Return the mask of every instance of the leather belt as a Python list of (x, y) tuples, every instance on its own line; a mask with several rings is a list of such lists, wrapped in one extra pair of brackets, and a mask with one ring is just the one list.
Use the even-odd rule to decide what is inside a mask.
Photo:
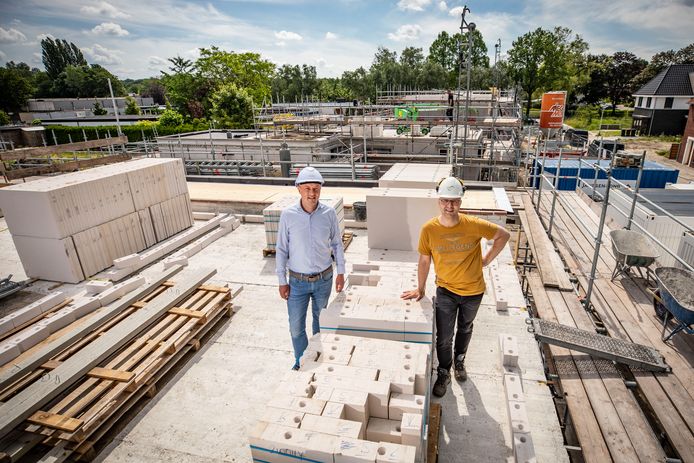
[(328, 267), (328, 268), (321, 272), (313, 274), (306, 274), (295, 272), (291, 270), (288, 271), (289, 275), (301, 281), (313, 282), (323, 278), (328, 275), (332, 274), (333, 270), (332, 265)]

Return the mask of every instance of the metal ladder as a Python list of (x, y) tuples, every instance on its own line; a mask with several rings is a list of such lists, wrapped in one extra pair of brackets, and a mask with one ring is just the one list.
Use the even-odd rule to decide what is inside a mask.
[(528, 331), (534, 334), (536, 340), (549, 344), (556, 345), (602, 358), (655, 372), (671, 372), (671, 367), (666, 364), (661, 354), (654, 348), (567, 326), (536, 318), (530, 318), (525, 321), (528, 325)]

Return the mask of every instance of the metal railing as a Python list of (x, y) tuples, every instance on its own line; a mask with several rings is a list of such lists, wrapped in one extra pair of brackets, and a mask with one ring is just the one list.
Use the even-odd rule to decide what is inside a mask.
[[(543, 188), (549, 188), (552, 198), (549, 217), (549, 222), (546, 226), (548, 237), (552, 240), (552, 232), (555, 216), (557, 201), (564, 206), (565, 211), (576, 219), (574, 222), (579, 224), (594, 241), (594, 251), (586, 295), (581, 301), (587, 310), (591, 307), (591, 300), (603, 237), (606, 218), (609, 206), (627, 219), (626, 229), (636, 228), (671, 256), (686, 269), (694, 271), (693, 267), (685, 261), (672, 249), (634, 220), (637, 202), (642, 201), (659, 214), (667, 217), (690, 232), (694, 232), (694, 228), (652, 201), (639, 192), (646, 156), (645, 150), (640, 160), (636, 182), (633, 187), (613, 176), (615, 157), (611, 159), (607, 167), (601, 166), (598, 160), (587, 161), (581, 158), (578, 159), (578, 168), (575, 176), (562, 176), (560, 171), (563, 154), (561, 148), (555, 173), (545, 173), (546, 149), (541, 157), (539, 156), (540, 144), (538, 140), (534, 154), (528, 153), (525, 164), (526, 172), (532, 159), (531, 172), (528, 176), (531, 190), (531, 200), (541, 220), (540, 209)], [(560, 179), (575, 179), (575, 189), (589, 188), (592, 198), (602, 202), (597, 232), (594, 234), (577, 213), (559, 194), (559, 183)], [(631, 204), (628, 212), (623, 210), (613, 202), (610, 202), (610, 192), (615, 186), (621, 188), (631, 196)], [(606, 175), (605, 193), (600, 193), (597, 189), (597, 182), (600, 171)], [(584, 165), (595, 170), (592, 178), (586, 179), (581, 176), (581, 170)], [(536, 180), (538, 193), (536, 202), (535, 198)], [(537, 165), (541, 158), (541, 165)]]

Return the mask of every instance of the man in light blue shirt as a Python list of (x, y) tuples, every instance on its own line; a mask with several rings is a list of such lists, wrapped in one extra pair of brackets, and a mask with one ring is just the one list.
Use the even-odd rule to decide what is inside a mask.
[(301, 197), (300, 201), (283, 211), (280, 218), (276, 247), (276, 270), (279, 281), (279, 294), (287, 303), (290, 330), (295, 358), (293, 369), (299, 370), (300, 360), (309, 342), (306, 333), (306, 320), (309, 301), (312, 302), (312, 321), (313, 335), (320, 331), (319, 312), (326, 307), (331, 292), (333, 271), (333, 257), (337, 268), (337, 275), (335, 279), (335, 290), (340, 293), (344, 286), (345, 263), (343, 246), (336, 213), (333, 208), (319, 202), (323, 179), (320, 173), (313, 167), (306, 167), (300, 171), (295, 183)]

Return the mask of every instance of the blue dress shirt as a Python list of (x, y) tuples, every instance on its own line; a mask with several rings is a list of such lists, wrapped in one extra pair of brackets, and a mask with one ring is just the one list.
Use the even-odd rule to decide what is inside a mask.
[(310, 214), (306, 212), (299, 202), (283, 211), (280, 217), (276, 246), (276, 271), (280, 285), (287, 285), (287, 269), (297, 273), (310, 274), (319, 273), (332, 265), (332, 256), (334, 255), (338, 274), (345, 274), (345, 263), (343, 246), (336, 213), (334, 209), (320, 202), (315, 210)]

